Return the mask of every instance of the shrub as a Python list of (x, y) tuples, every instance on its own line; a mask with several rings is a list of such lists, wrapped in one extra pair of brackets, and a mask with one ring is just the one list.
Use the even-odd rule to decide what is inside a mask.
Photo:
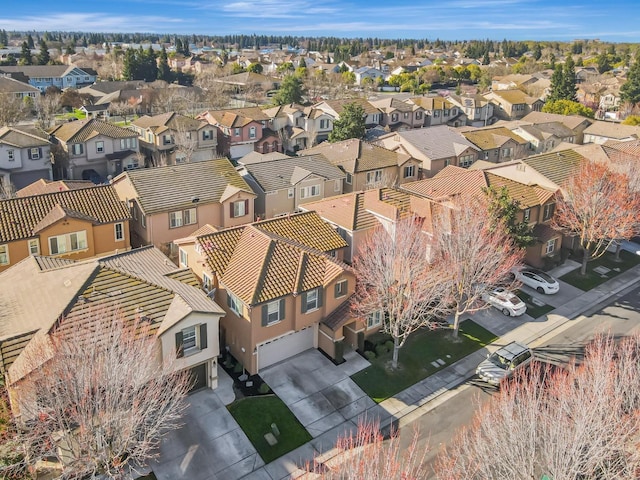
[(231, 356), (227, 356), (223, 362), (223, 365), (227, 368), (229, 369), (233, 367), (234, 365), (234, 360)]
[(375, 352), (378, 357), (379, 357), (387, 353), (388, 351), (388, 350), (384, 344), (380, 344), (375, 347)]
[(370, 361), (375, 359), (376, 357), (376, 353), (370, 350), (366, 350), (364, 353), (365, 358)]
[(236, 363), (233, 369), (234, 373), (241, 373), (243, 370), (243, 365), (240, 363)]
[(258, 388), (258, 392), (261, 394), (266, 394), (270, 392), (271, 390), (268, 384), (266, 383), (262, 383)]
[(387, 340), (384, 345), (387, 350), (388, 351), (392, 351), (394, 347), (394, 342), (391, 340)]

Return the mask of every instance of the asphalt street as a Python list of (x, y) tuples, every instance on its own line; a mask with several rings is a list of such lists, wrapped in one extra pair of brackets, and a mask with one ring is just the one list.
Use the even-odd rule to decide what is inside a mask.
[[(561, 364), (568, 362), (573, 356), (578, 362), (583, 354), (585, 345), (600, 332), (608, 332), (615, 336), (626, 336), (633, 332), (640, 331), (640, 286), (630, 290), (624, 291), (576, 319), (567, 323), (561, 331), (552, 332), (538, 341), (533, 347), (535, 356), (541, 360), (552, 363)], [(451, 396), (446, 402), (425, 414), (412, 423), (403, 427), (400, 432), (402, 446), (409, 444), (417, 427), (420, 448), (428, 448), (426, 459), (432, 470), (438, 453), (454, 436), (458, 429), (470, 424), (477, 406), (491, 399), (498, 390), (485, 384), (474, 377), (455, 389), (455, 395)]]

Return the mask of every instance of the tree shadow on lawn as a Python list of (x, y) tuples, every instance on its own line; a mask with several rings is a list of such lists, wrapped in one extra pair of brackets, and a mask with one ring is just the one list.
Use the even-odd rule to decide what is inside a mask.
[[(459, 338), (453, 340), (450, 329), (434, 330), (423, 329), (410, 336), (405, 345), (399, 352), (399, 359), (400, 369), (388, 369), (387, 364), (391, 361), (392, 351), (368, 359), (372, 364), (367, 368), (353, 375), (352, 378), (375, 402), (379, 403), (409, 387), (496, 340), (496, 336), (471, 320), (467, 319), (460, 324)], [(439, 360), (441, 364), (436, 367), (433, 363)]]

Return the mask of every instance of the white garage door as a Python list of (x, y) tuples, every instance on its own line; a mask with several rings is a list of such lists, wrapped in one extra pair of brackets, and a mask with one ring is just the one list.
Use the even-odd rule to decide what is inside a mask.
[(262, 345), (258, 346), (258, 370), (262, 369), (309, 349), (314, 347), (315, 330), (312, 325), (300, 331), (283, 336)]

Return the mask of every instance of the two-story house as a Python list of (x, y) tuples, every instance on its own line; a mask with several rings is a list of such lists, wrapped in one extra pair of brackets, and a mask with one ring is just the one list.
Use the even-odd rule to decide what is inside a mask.
[(479, 158), (494, 163), (499, 163), (526, 157), (530, 153), (529, 142), (514, 132), (504, 127), (490, 127), (486, 128), (462, 130), (462, 135), (468, 140), (480, 149)]
[(46, 134), (38, 130), (26, 127), (0, 127), (0, 190), (9, 193), (16, 189), (20, 189), (39, 179), (52, 180), (52, 171), (50, 151), (51, 145)]
[(423, 96), (410, 98), (407, 102), (420, 106), (424, 111), (424, 118), (423, 125), (429, 127), (439, 125), (447, 125), (455, 127), (466, 125), (466, 117), (461, 108), (448, 99), (441, 96)]
[(389, 127), (391, 131), (403, 130), (415, 128), (419, 128), (425, 125), (425, 110), (421, 105), (414, 103), (406, 102), (393, 97), (388, 97), (377, 100), (371, 101), (371, 104), (378, 108), (382, 113), (381, 126)]
[(4, 66), (0, 67), (0, 75), (5, 74), (9, 76), (19, 75), (28, 77), (28, 83), (40, 91), (44, 93), (48, 87), (56, 87), (62, 90), (69, 88), (78, 88), (95, 83), (98, 74), (92, 69), (88, 68), (64, 65), (21, 65), (19, 66)]
[(125, 170), (141, 167), (139, 155), (139, 146), (136, 132), (96, 119), (86, 119), (81, 121), (68, 122), (54, 127), (48, 131), (64, 153), (53, 160), (64, 164), (66, 178), (74, 179), (93, 180), (99, 183), (109, 176), (115, 176)]
[(340, 259), (346, 243), (334, 229), (313, 212), (309, 212), (266, 220), (240, 227), (178, 240), (181, 263), (192, 268), (209, 288), (217, 303), (225, 309), (226, 314), (220, 323), (221, 343), (252, 375), (271, 365), (311, 348), (319, 348), (333, 358), (341, 356), (342, 338), (336, 338), (322, 327), (322, 322), (345, 303), (355, 291), (355, 274)]
[(201, 121), (172, 112), (159, 115), (139, 117), (131, 123), (131, 128), (137, 132), (140, 146), (140, 150), (153, 165), (166, 165), (186, 163), (211, 159), (217, 157), (217, 129), (205, 121)]
[(345, 173), (344, 192), (358, 191), (385, 186), (390, 186), (400, 184), (418, 179), (420, 162), (407, 153), (395, 151), (358, 139), (350, 139), (334, 143), (325, 142), (315, 147), (299, 152), (299, 155), (306, 155), (321, 154)]
[(544, 102), (538, 98), (531, 97), (524, 92), (518, 89), (511, 90), (498, 90), (487, 93), (485, 97), (497, 107), (494, 110), (496, 116), (505, 120), (513, 120), (520, 119), (532, 111), (541, 111)]
[(0, 200), (0, 270), (4, 270), (31, 255), (43, 255), (61, 257), (72, 259), (82, 259), (130, 249), (129, 224), (129, 210), (118, 197), (113, 187), (107, 185), (94, 187)]
[(22, 382), (34, 371), (33, 355), (44, 362), (42, 344), (53, 334), (68, 340), (97, 342), (98, 338), (81, 338), (77, 335), (96, 323), (119, 317), (127, 326), (138, 320), (148, 324), (148, 332), (158, 344), (158, 361), (171, 360), (176, 371), (187, 370), (192, 374), (193, 389), (217, 387), (217, 358), (219, 354), (219, 319), (225, 313), (200, 287), (198, 279), (188, 269), (178, 268), (156, 248), (144, 248), (91, 260), (76, 261), (34, 256), (0, 273), (0, 289), (3, 293), (3, 328), (0, 334), (0, 371), (4, 374), (10, 394), (12, 414), (27, 416), (30, 411), (24, 402), (29, 400), (20, 396)]
[(410, 156), (419, 162), (420, 174), (418, 178), (431, 177), (448, 165), (467, 167), (474, 163), (479, 157), (480, 149), (464, 137), (459, 130), (443, 125), (434, 127), (397, 132), (380, 137), (376, 143), (390, 150)]
[(573, 132), (574, 141), (570, 143), (582, 144), (584, 141), (584, 131), (594, 120), (577, 115), (565, 115), (533, 111), (521, 119), (522, 124), (527, 124), (536, 126), (552, 122), (559, 122)]
[(265, 158), (256, 157), (262, 155), (254, 153), (237, 161), (242, 167), (240, 172), (256, 194), (255, 207), (255, 213), (258, 218), (265, 219), (296, 212), (301, 205), (311, 201), (342, 194), (344, 181), (346, 174), (341, 169), (330, 162), (321, 154), (291, 157), (280, 154), (270, 154)]
[(153, 244), (159, 247), (170, 248), (171, 241), (185, 236), (208, 223), (218, 229), (231, 227), (254, 221), (254, 200), (256, 195), (226, 157), (212, 160), (177, 165), (127, 171), (113, 179), (112, 184), (121, 199), (127, 203), (131, 210), (132, 245), (136, 246)]
[(625, 141), (640, 139), (640, 126), (630, 125), (623, 125), (618, 123), (596, 120), (584, 130), (584, 144), (590, 143), (603, 144), (609, 141)]
[(316, 104), (313, 107), (331, 115), (334, 119), (338, 119), (340, 115), (343, 111), (345, 106), (354, 103), (362, 107), (365, 115), (365, 124), (367, 128), (374, 127), (381, 124), (382, 118), (382, 111), (367, 100), (362, 98), (350, 99), (326, 100)]
[(34, 99), (41, 94), (40, 90), (28, 84), (13, 78), (4, 75), (0, 67), (0, 100), (6, 95), (22, 99), (26, 97)]
[(520, 124), (519, 121), (517, 126), (511, 127), (512, 131), (529, 142), (530, 150), (536, 153), (544, 153), (552, 150), (562, 143), (575, 143), (575, 133), (563, 124), (559, 122), (555, 122), (541, 123), (533, 125), (527, 124)]
[(494, 114), (494, 106), (485, 96), (478, 94), (466, 94), (460, 95), (452, 94), (447, 97), (448, 101), (459, 109), (465, 115), (467, 124), (475, 127), (491, 125), (495, 121)]

